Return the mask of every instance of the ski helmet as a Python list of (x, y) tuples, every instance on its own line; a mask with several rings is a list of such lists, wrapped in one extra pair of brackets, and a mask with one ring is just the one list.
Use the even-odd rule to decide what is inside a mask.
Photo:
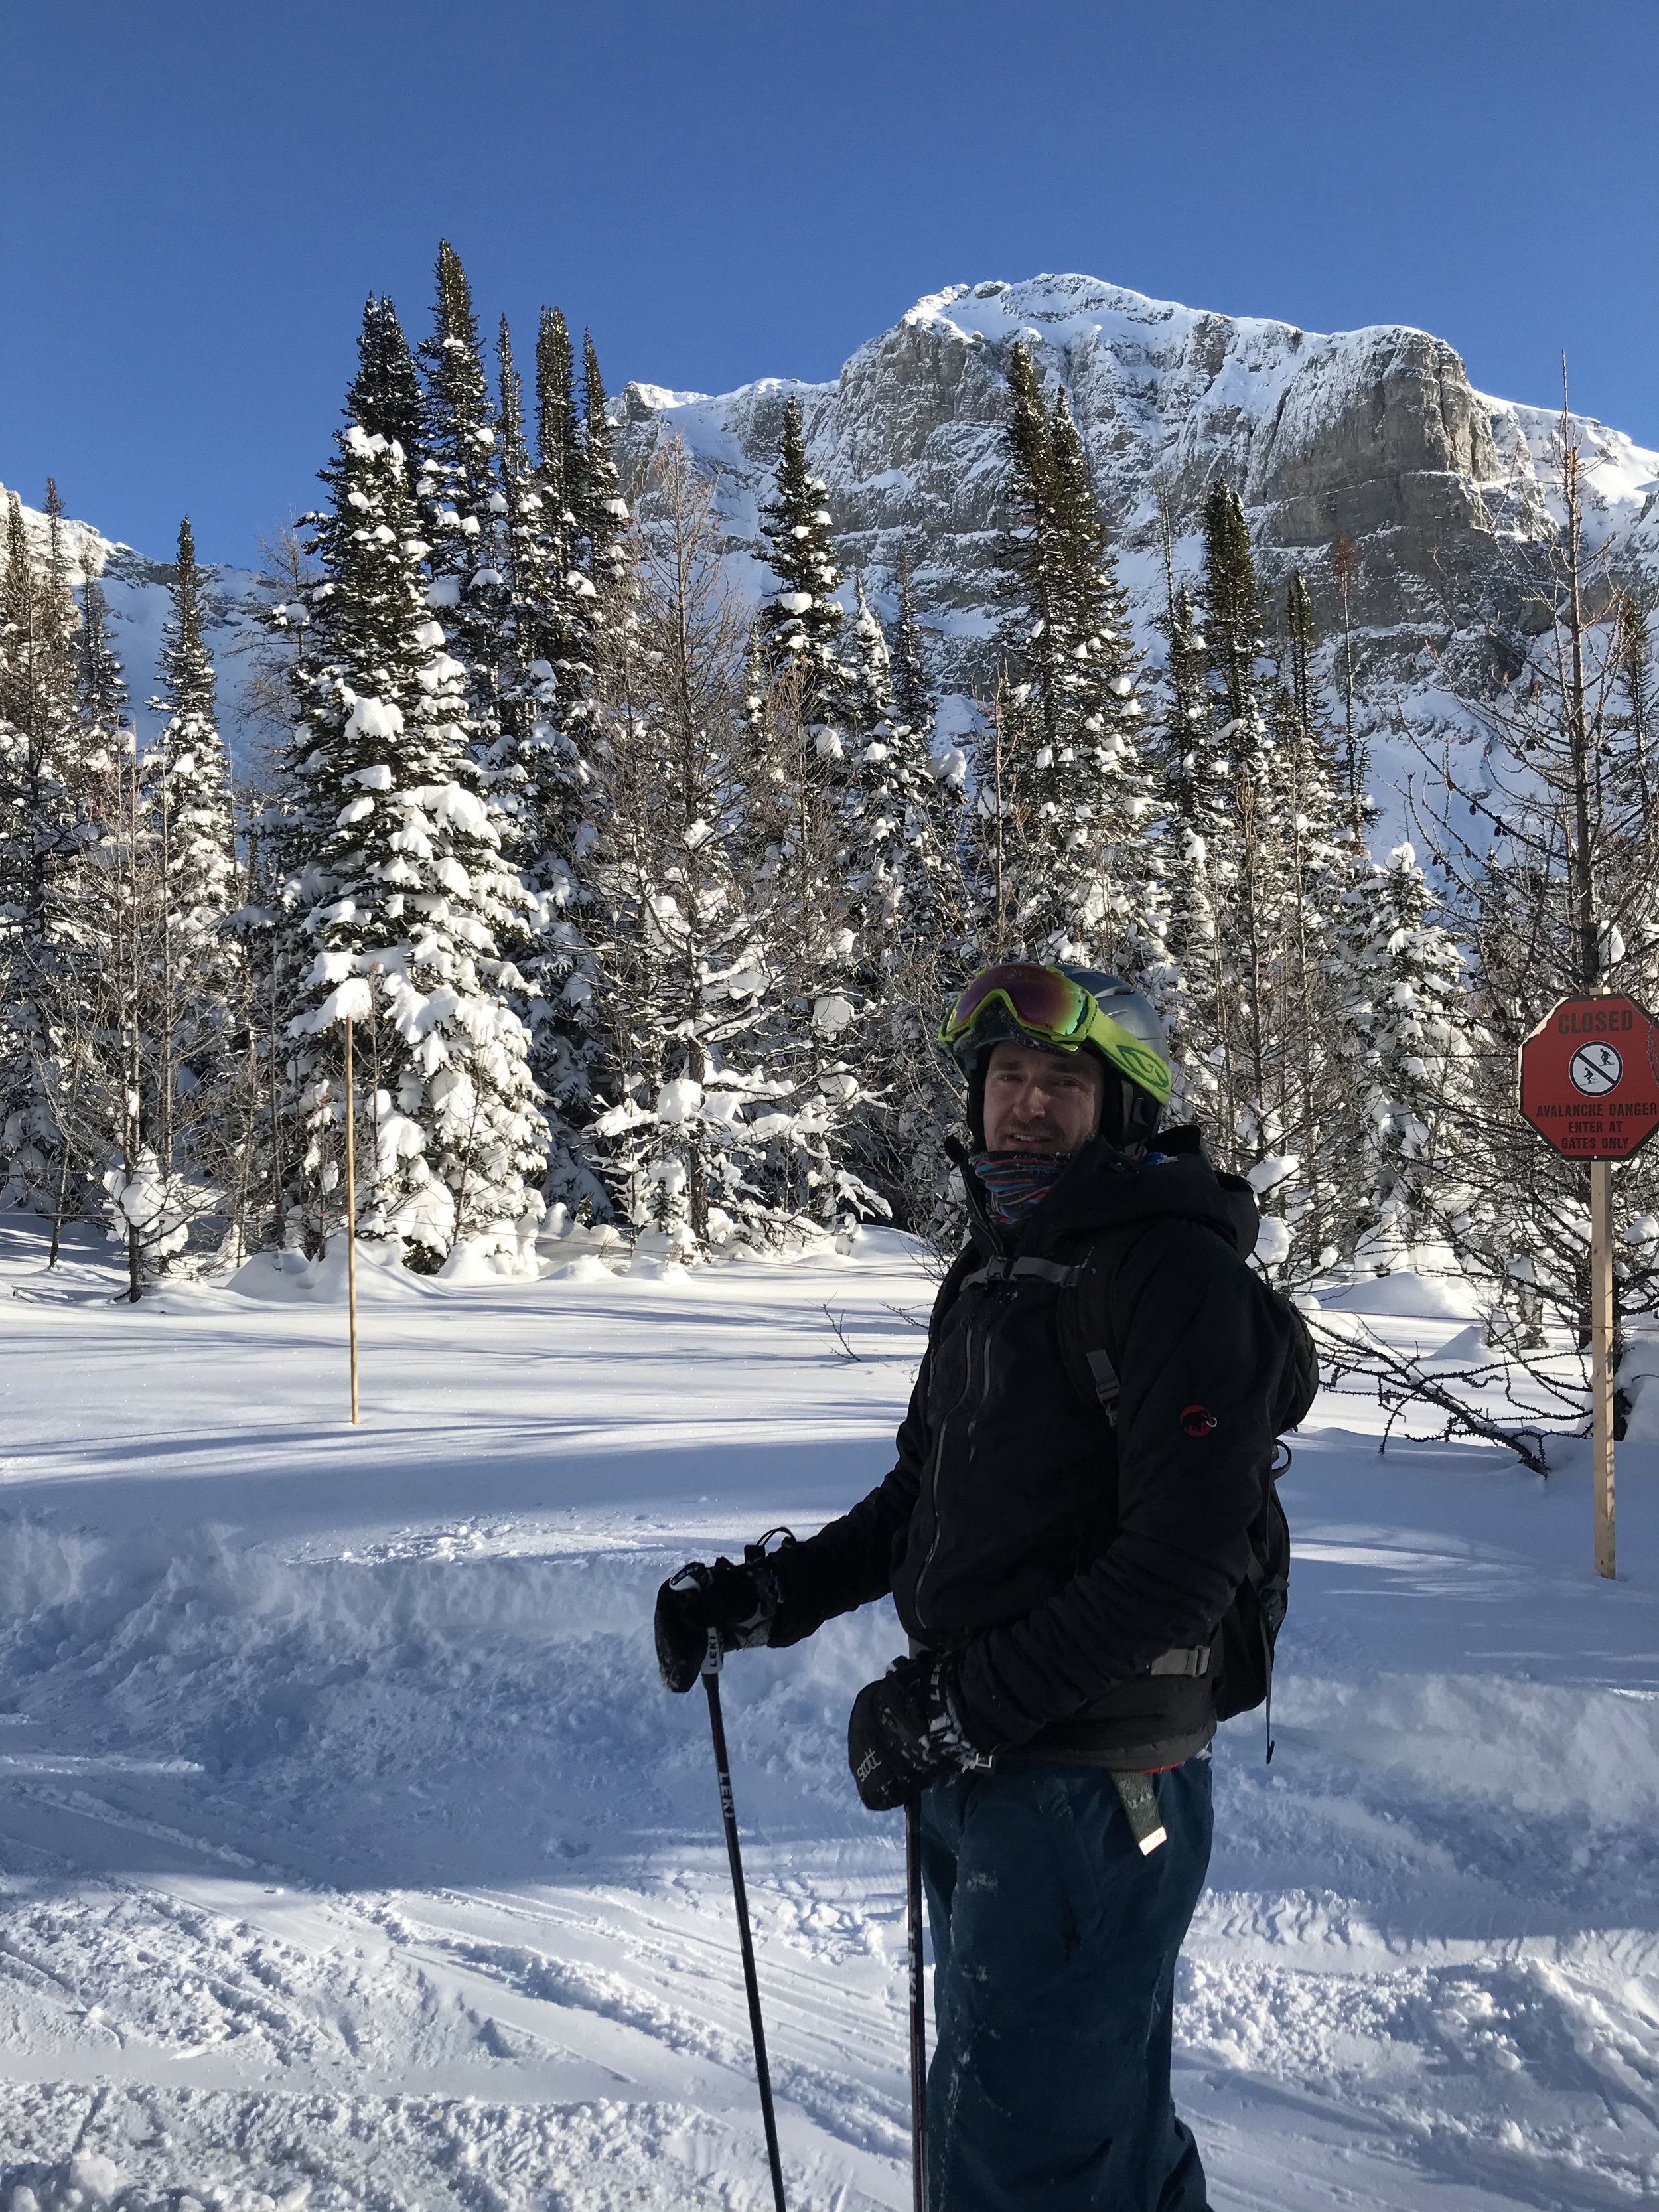
[[(1155, 1133), (1171, 1088), (1172, 1066), (1160, 1019), (1148, 999), (1120, 976), (1070, 963), (1009, 963), (981, 971), (965, 984), (941, 1035), (968, 1082), (968, 1123), (975, 1145), (983, 1147), (985, 1077), (991, 1049), (1000, 1041), (1057, 1054), (1088, 1050), (1106, 1071), (1098, 1133), (1120, 1148), (1142, 1144)], [(1043, 975), (1066, 977), (1083, 997), (1057, 1009), (1053, 1018), (1041, 1004)], [(975, 1005), (975, 985), (989, 987)]]

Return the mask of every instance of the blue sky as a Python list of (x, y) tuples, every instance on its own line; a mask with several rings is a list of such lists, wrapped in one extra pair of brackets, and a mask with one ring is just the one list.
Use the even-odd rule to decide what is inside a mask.
[(205, 557), (249, 562), (259, 533), (309, 500), (337, 421), (364, 294), (390, 290), (414, 337), (427, 329), (438, 236), (458, 245), (486, 319), (507, 311), (526, 355), (542, 300), (592, 325), (606, 376), (717, 391), (768, 373), (823, 378), (921, 294), (948, 283), (1074, 269), (1196, 306), (1281, 317), (1316, 330), (1406, 320), (1449, 338), (1486, 390), (1550, 403), (1568, 351), (1575, 404), (1658, 445), (1655, 0), (145, 0), (13, 3), (0, 13), (0, 472), (34, 502), (52, 471), (71, 511), (156, 554), (189, 510)]

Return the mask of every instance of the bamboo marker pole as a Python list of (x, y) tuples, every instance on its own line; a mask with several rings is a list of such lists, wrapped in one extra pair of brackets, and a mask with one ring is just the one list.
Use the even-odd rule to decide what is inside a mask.
[(345, 1054), (344, 1057), (347, 1212), (347, 1261), (351, 1422), (359, 1425), (358, 1351), (356, 1266), (355, 1089), (353, 1073), (353, 1020), (348, 1014), (345, 1020)]
[(1597, 1574), (1610, 1579), (1615, 1576), (1613, 1391), (1613, 1291), (1612, 1243), (1612, 1162), (1597, 1158), (1591, 1163), (1590, 1200), (1592, 1385), (1592, 1420), (1595, 1507), (1595, 1562)]

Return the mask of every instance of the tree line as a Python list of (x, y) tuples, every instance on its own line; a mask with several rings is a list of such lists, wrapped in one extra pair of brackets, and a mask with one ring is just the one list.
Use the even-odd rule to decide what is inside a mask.
[[(1656, 944), (1647, 609), (1587, 552), (1582, 462), (1562, 416), (1563, 523), (1547, 538), (1492, 518), (1493, 544), (1519, 580), (1508, 623), (1458, 611), (1484, 647), (1454, 680), (1488, 739), (1476, 779), (1421, 741), (1420, 843), (1378, 854), (1349, 629), (1322, 691), (1307, 576), (1264, 597), (1237, 489), (1212, 484), (1196, 570), (1180, 574), (1167, 526), (1162, 669), (1142, 659), (1067, 394), (1018, 343), (1008, 356), (1001, 629), (970, 740), (939, 744), (927, 637), (908, 560), (876, 603), (842, 562), (797, 401), (786, 403), (764, 532), (770, 586), (757, 609), (728, 580), (718, 475), (671, 438), (623, 484), (595, 348), (544, 309), (526, 387), (504, 319), (488, 358), (462, 263), (441, 246), (432, 331), (412, 347), (389, 299), (371, 299), (321, 503), (290, 543), (264, 618), (282, 741), (233, 793), (189, 523), (180, 532), (152, 743), (139, 744), (97, 581), (76, 592), (55, 487), (39, 540), (11, 501), (0, 607), (0, 927), (5, 988), (0, 1127), (5, 1203), (105, 1226), (125, 1245), (132, 1295), (161, 1271), (275, 1248), (320, 1253), (343, 1222), (346, 1024), (355, 1041), (357, 1228), (428, 1271), (455, 1257), (529, 1272), (545, 1216), (611, 1224), (666, 1258), (783, 1243), (890, 1218), (944, 1247), (959, 1224), (953, 1076), (933, 1043), (944, 1005), (965, 974), (997, 957), (1075, 960), (1128, 976), (1159, 1006), (1177, 1065), (1177, 1108), (1254, 1186), (1270, 1219), (1260, 1256), (1290, 1281), (1350, 1262), (1386, 1270), (1436, 1249), (1481, 1273), (1521, 1338), (1584, 1304), (1582, 1172), (1547, 1156), (1515, 1113), (1513, 1048), (1563, 989), (1651, 988)], [(1623, 1170), (1626, 1300), (1645, 1304), (1659, 1231), (1644, 1164)], [(1320, 555), (1345, 611), (1359, 558), (1342, 538)]]

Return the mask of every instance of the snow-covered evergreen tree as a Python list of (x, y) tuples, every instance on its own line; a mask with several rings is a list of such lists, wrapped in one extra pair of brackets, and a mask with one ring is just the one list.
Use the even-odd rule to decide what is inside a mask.
[(503, 532), (510, 607), (503, 640), (501, 736), (489, 757), (495, 790), (509, 812), (507, 849), (529, 893), (520, 934), (509, 949), (526, 987), (515, 1003), (531, 1036), (531, 1062), (549, 1124), (547, 1196), (567, 1206), (608, 1210), (586, 1127), (592, 1115), (594, 1040), (592, 1029), (594, 964), (581, 927), (592, 889), (584, 864), (592, 842), (588, 818), (596, 786), (583, 750), (594, 735), (591, 655), (598, 630), (582, 610), (597, 603), (568, 567), (572, 519), (563, 500), (569, 347), (556, 310), (543, 318), (538, 366), (540, 457), (533, 466), (526, 447), (520, 390), (505, 318), (501, 326), (501, 475), (507, 509)]
[(391, 298), (372, 295), (365, 304), (358, 343), (359, 367), (348, 392), (343, 411), (346, 420), (402, 447), (409, 468), (419, 471), (426, 410), (416, 366)]
[(776, 588), (763, 601), (758, 617), (767, 667), (773, 678), (790, 671), (799, 696), (796, 710), (809, 728), (839, 733), (849, 714), (848, 673), (842, 659), (846, 617), (839, 596), (842, 578), (834, 548), (825, 484), (808, 467), (799, 404), (792, 394), (785, 405), (773, 502), (763, 510), (762, 525)]
[(536, 488), (544, 503), (544, 526), (550, 544), (557, 545), (561, 574), (574, 564), (578, 521), (574, 508), (580, 494), (581, 434), (575, 398), (573, 350), (567, 324), (557, 305), (542, 307), (538, 329), (535, 380), (537, 463)]
[(1285, 1008), (1279, 969), (1293, 895), (1285, 865), (1283, 816), (1273, 757), (1273, 699), (1248, 524), (1237, 494), (1218, 480), (1206, 503), (1203, 623), (1211, 693), (1208, 723), (1194, 750), (1193, 824), (1205, 845), (1208, 899), (1214, 917), (1215, 951), (1208, 1002), (1195, 1008), (1195, 1025), (1215, 1068), (1217, 1132), (1224, 1158), (1257, 1174), (1262, 1192), (1294, 1172), (1294, 1163), (1280, 1153), (1286, 1133), (1284, 1078)]
[(501, 583), (495, 641), (495, 729), (477, 748), (480, 770), (498, 813), (504, 855), (521, 870), (536, 857), (538, 844), (541, 705), (554, 696), (554, 670), (540, 658), (538, 633), (556, 594), (525, 430), (521, 382), (515, 365), (507, 320), (501, 317), (498, 337), (497, 471), (501, 506), (498, 528)]
[(161, 1082), (152, 1141), (162, 1173), (191, 1184), (196, 1198), (176, 1201), (184, 1212), (209, 1202), (202, 1184), (235, 1178), (240, 1170), (234, 1100), (240, 1072), (234, 1056), (241, 989), (240, 948), (228, 930), (228, 917), (240, 904), (228, 763), (218, 726), (215, 671), (207, 651), (205, 589), (188, 517), (180, 527), (160, 659), (161, 692), (149, 705), (162, 719), (160, 732), (138, 763), (161, 900), (161, 968), (150, 999)]
[(994, 824), (1006, 949), (1045, 960), (1078, 960), (1149, 981), (1166, 967), (1152, 793), (1139, 757), (1144, 711), (1127, 606), (1082, 447), (1063, 390), (1046, 406), (1030, 351), (1017, 342), (1009, 358), (1008, 504), (1014, 525), (1004, 540), (1010, 607), (1003, 641), (1007, 674), (997, 728), (997, 812), (981, 817)]
[(1212, 882), (1215, 793), (1211, 786), (1206, 647), (1187, 585), (1176, 584), (1166, 547), (1166, 585), (1164, 690), (1159, 725), (1152, 747), (1155, 805), (1162, 816), (1164, 874), (1169, 907), (1168, 935), (1169, 966), (1157, 996), (1176, 1066), (1175, 1111), (1187, 1119), (1210, 1111), (1218, 1084), (1212, 1014), (1218, 986), (1216, 915)]
[(88, 576), (82, 588), (79, 700), (80, 719), (88, 754), (88, 772), (100, 773), (105, 755), (128, 713), (130, 696), (124, 667), (112, 640), (106, 598), (99, 578)]
[[(897, 658), (860, 580), (851, 639), (851, 748), (844, 793), (845, 844), (842, 870), (859, 963), (855, 977), (862, 1016), (853, 1040), (865, 1102), (857, 1117), (854, 1156), (863, 1174), (908, 1227), (944, 1242), (957, 1210), (949, 1189), (954, 1170), (942, 1147), (957, 1120), (953, 1085), (934, 1043), (943, 1003), (961, 979), (965, 896), (960, 862), (961, 781), (938, 774), (927, 744), (932, 716), (910, 606), (910, 665), (904, 687), (915, 721), (908, 720), (899, 701)], [(907, 590), (901, 589), (900, 634), (906, 621)]]
[(510, 1265), (539, 1214), (543, 1137), (521, 1024), (507, 1000), (518, 981), (498, 947), (518, 927), (523, 890), (500, 854), (500, 833), (468, 750), (465, 672), (427, 605), (407, 471), (399, 448), (353, 424), (341, 437), (333, 507), (317, 531), (325, 580), (308, 596), (326, 612), (323, 655), (301, 672), (302, 721), (287, 762), (294, 872), (286, 896), (314, 957), (290, 1030), (295, 1041), (294, 1076), (307, 1142), (298, 1164), (307, 1233), (314, 1242), (337, 1217), (341, 1188), (342, 1024), (349, 1016), (361, 1024), (368, 1165), (358, 1183), (365, 1229), (400, 1240), (412, 1265), (433, 1267), (459, 1243), (475, 1240)]
[(1275, 742), (1271, 759), (1285, 889), (1282, 943), (1275, 965), (1283, 1001), (1282, 1121), (1298, 1170), (1281, 1189), (1282, 1211), (1293, 1232), (1292, 1255), (1299, 1270), (1331, 1265), (1349, 1239), (1355, 1204), (1354, 1096), (1340, 1050), (1344, 969), (1349, 952), (1340, 921), (1353, 876), (1355, 855), (1345, 836), (1333, 747), (1316, 708), (1310, 674), (1316, 625), (1305, 579), (1297, 569), (1287, 583), (1279, 681), (1274, 696)]
[(924, 746), (931, 747), (937, 704), (935, 690), (929, 672), (926, 644), (917, 617), (914, 568), (908, 554), (900, 556), (895, 579), (896, 609), (890, 639), (891, 683), (896, 712), (901, 726), (921, 735)]
[(614, 456), (605, 392), (592, 334), (585, 331), (583, 350), (583, 404), (581, 435), (577, 454), (575, 514), (577, 535), (586, 573), (601, 602), (612, 588), (627, 581), (628, 554), (623, 542), (630, 517)]
[(420, 349), (427, 370), (423, 414), (424, 436), (416, 483), (430, 579), (426, 601), (441, 617), (449, 647), (465, 670), (473, 744), (486, 754), (497, 735), (498, 660), (501, 630), (507, 617), (503, 526), (507, 508), (497, 463), (498, 433), (470, 287), (459, 256), (447, 240), (439, 245), (435, 330)]
[(16, 494), (9, 495), (4, 571), (0, 579), (0, 917), (3, 917), (5, 964), (4, 1059), (0, 1063), (0, 1153), (6, 1175), (2, 1203), (55, 1212), (60, 1207), (64, 1151), (56, 1074), (61, 1036), (76, 995), (71, 945), (65, 942), (58, 898), (64, 878), (78, 870), (87, 849), (85, 766), (77, 696), (80, 626), (57, 485), (49, 480), (46, 505), (47, 532), (44, 557), (31, 545)]
[(792, 1097), (791, 1113), (777, 1127), (775, 1196), (784, 1216), (827, 1229), (874, 1203), (858, 1170), (860, 1109), (865, 1096), (863, 1024), (872, 1007), (862, 965), (860, 897), (849, 878), (848, 744), (850, 725), (831, 729), (811, 719), (811, 665), (797, 659), (763, 683), (747, 714), (744, 763), (743, 864), (775, 979), (766, 1039), (769, 1068)]
[(1345, 1238), (1359, 1263), (1378, 1273), (1415, 1265), (1420, 1247), (1445, 1235), (1453, 1188), (1462, 1181), (1455, 1142), (1472, 1101), (1472, 1060), (1464, 957), (1448, 930), (1435, 917), (1428, 884), (1412, 845), (1402, 842), (1381, 866), (1369, 863), (1351, 884), (1343, 928), (1344, 1025), (1356, 1043), (1345, 1070), (1358, 1093), (1362, 1148), (1358, 1214)]
[(597, 1028), (604, 1044), (605, 1107), (592, 1127), (620, 1213), (639, 1233), (654, 1236), (664, 1255), (690, 1259), (732, 1242), (767, 1242), (782, 1224), (775, 1161), (792, 1141), (793, 1075), (771, 1073), (766, 1051), (773, 966), (738, 858), (744, 621), (722, 580), (710, 485), (698, 480), (683, 447), (671, 442), (654, 456), (634, 539), (635, 603), (613, 634), (627, 649), (606, 652), (598, 672), (605, 805), (596, 812), (592, 866), (596, 889)]
[(187, 517), (181, 524), (170, 592), (172, 611), (164, 626), (160, 660), (162, 690), (150, 703), (162, 725), (144, 763), (155, 803), (163, 860), (176, 919), (174, 958), (183, 992), (195, 1000), (198, 1022), (214, 1022), (227, 988), (226, 917), (238, 899), (232, 803), (227, 757), (218, 726), (216, 675), (204, 638), (207, 617), (203, 574), (196, 560), (191, 526)]
[(793, 1110), (776, 1150), (778, 1203), (784, 1211), (823, 1228), (877, 1202), (860, 1176), (862, 1023), (872, 1005), (864, 931), (881, 898), (880, 866), (866, 849), (887, 815), (875, 789), (860, 787), (853, 757), (864, 750), (860, 711), (875, 750), (866, 761), (878, 786), (885, 784), (892, 711), (886, 647), (875, 619), (860, 675), (843, 660), (847, 627), (823, 486), (808, 470), (799, 405), (791, 397), (784, 410), (774, 501), (762, 513), (777, 587), (763, 603), (753, 629), (745, 718), (744, 851), (776, 982), (769, 1015), (769, 1052), (778, 1079), (793, 1088)]

